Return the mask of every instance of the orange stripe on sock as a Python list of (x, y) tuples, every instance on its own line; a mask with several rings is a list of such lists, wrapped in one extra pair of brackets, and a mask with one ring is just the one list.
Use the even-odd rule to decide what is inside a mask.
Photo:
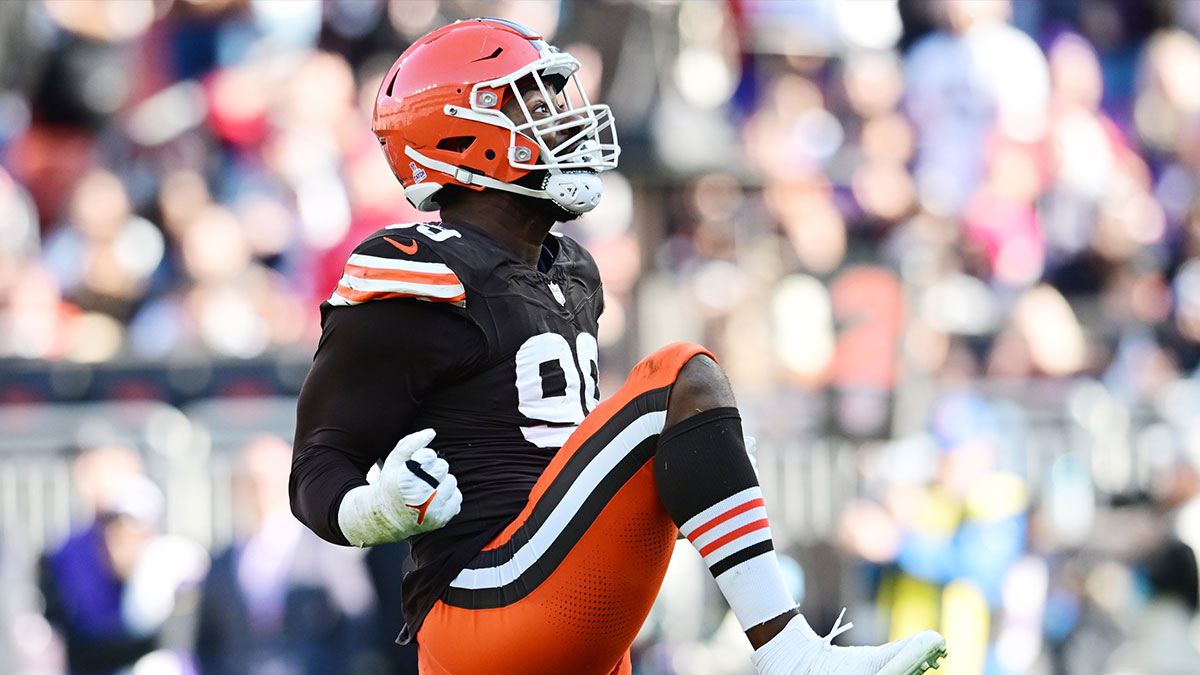
[(699, 553), (703, 557), (724, 545), (742, 536), (761, 529), (765, 529), (769, 527), (768, 519), (764, 518), (741, 527), (717, 539), (700, 549)]
[(733, 508), (715, 517), (686, 535), (693, 543), (701, 536), (718, 525), (740, 514), (760, 506), (765, 506), (764, 500), (760, 497)]

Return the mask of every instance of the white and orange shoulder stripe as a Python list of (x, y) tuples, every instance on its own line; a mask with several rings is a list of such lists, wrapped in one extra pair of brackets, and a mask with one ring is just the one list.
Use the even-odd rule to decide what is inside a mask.
[(448, 303), (465, 308), (466, 295), (465, 288), (458, 276), (446, 264), (439, 262), (426, 262), (382, 257), (363, 254), (352, 254), (345, 265), (344, 272), (328, 302), (335, 306), (355, 305), (374, 300), (397, 298), (412, 298), (425, 301)]

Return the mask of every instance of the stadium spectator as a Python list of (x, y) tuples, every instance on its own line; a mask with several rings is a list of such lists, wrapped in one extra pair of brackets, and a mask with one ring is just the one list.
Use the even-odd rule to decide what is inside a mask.
[(84, 499), (94, 510), (95, 519), (42, 560), (41, 583), (47, 618), (64, 639), (67, 664), (72, 673), (115, 673), (148, 658), (182, 667), (188, 658), (186, 654), (161, 652), (163, 629), (176, 610), (176, 595), (199, 582), (208, 563), (199, 547), (178, 537), (160, 535), (165, 504), (161, 490), (141, 473), (141, 463), (134, 451), (119, 445), (86, 450), (75, 462), (75, 480)]
[(241, 453), (236, 490), (245, 530), (232, 547), (216, 555), (203, 585), (195, 650), (202, 672), (214, 675), (253, 675), (267, 673), (380, 673), (390, 640), (375, 642), (375, 600), (361, 551), (327, 546), (292, 517), (288, 506), (287, 478), (291, 447), (279, 437), (263, 436), (248, 443)]

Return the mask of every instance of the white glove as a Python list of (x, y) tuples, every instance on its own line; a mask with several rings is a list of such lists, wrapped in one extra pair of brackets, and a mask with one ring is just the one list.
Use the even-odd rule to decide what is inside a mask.
[(462, 500), (456, 477), (448, 472), (448, 463), (427, 446), (435, 436), (435, 430), (425, 429), (402, 438), (384, 461), (378, 480), (373, 484), (357, 487), (346, 493), (339, 507), (338, 522), (343, 534), (350, 543), (360, 547), (403, 540), (413, 535), (442, 527), (460, 511)]
[(747, 455), (747, 456), (754, 471), (756, 478), (760, 478), (755, 454), (757, 449), (756, 438), (744, 434), (744, 443)]

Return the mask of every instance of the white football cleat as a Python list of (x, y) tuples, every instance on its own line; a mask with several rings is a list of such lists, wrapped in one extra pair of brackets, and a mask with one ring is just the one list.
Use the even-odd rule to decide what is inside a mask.
[(841, 625), (844, 608), (828, 637), (821, 638), (813, 632), (802, 615), (795, 616), (781, 632), (754, 652), (752, 659), (759, 675), (918, 675), (931, 668), (939, 668), (938, 660), (946, 655), (946, 645), (944, 637), (933, 631), (923, 631), (903, 639), (878, 646), (837, 647), (830, 644), (834, 638), (852, 627), (852, 623)]

